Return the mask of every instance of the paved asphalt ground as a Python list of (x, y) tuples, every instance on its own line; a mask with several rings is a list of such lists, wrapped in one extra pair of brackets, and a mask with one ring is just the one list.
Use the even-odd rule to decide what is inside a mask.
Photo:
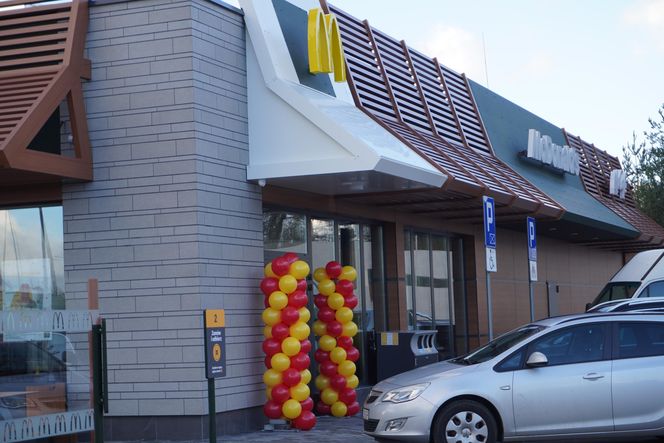
[[(295, 431), (264, 431), (232, 436), (222, 436), (218, 438), (218, 442), (246, 442), (269, 443), (312, 443), (375, 443), (374, 439), (363, 434), (362, 430), (363, 426), (361, 418), (358, 416), (339, 419), (328, 417), (319, 417), (315, 429), (307, 432)], [(583, 443), (653, 443), (662, 441), (655, 439), (630, 439), (610, 440), (604, 439), (596, 440), (583, 440)], [(575, 443), (579, 440), (559, 440), (555, 443)], [(543, 443), (554, 443), (552, 442), (539, 442)]]

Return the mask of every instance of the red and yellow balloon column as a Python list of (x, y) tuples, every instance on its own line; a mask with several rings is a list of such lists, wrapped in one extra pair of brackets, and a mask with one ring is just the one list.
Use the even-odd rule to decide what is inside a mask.
[(352, 266), (341, 266), (338, 262), (332, 261), (323, 268), (315, 269), (314, 278), (318, 283), (319, 292), (314, 301), (319, 310), (317, 319), (313, 326), (315, 335), (319, 336), (319, 346), (314, 357), (319, 364), (320, 375), (314, 380), (322, 398), (317, 405), (317, 411), (321, 414), (331, 414), (336, 417), (356, 415), (360, 410), (355, 389), (359, 383), (355, 363), (360, 357), (358, 349), (353, 346), (353, 337), (358, 333), (358, 327), (353, 321), (353, 309), (358, 305), (358, 299), (354, 294), (353, 282), (358, 274)]
[(312, 376), (308, 368), (310, 364), (309, 352), (312, 346), (309, 340), (310, 329), (307, 323), (311, 315), (307, 307), (306, 278), (310, 270), (309, 265), (293, 253), (287, 253), (267, 264), (265, 268), (265, 277), (261, 282), (260, 288), (265, 295), (265, 309), (262, 315), (265, 339), (263, 343), (266, 370), (263, 376), (268, 400), (264, 406), (264, 414), (271, 419), (287, 418), (296, 429), (309, 430), (316, 424), (316, 418), (312, 411), (313, 405), (308, 385)]

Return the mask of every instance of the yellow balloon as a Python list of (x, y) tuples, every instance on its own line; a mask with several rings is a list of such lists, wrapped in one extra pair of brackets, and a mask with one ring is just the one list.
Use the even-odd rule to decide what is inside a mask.
[(287, 306), (288, 302), (288, 296), (283, 292), (279, 291), (275, 291), (270, 294), (268, 301), (270, 306), (271, 307), (276, 310), (281, 310)]
[(350, 377), (350, 376), (355, 374), (356, 368), (356, 367), (355, 363), (349, 360), (344, 360), (346, 361), (343, 361), (339, 364), (337, 369), (338, 373), (346, 377)]
[[(352, 321), (353, 317), (353, 312), (350, 308), (346, 307), (342, 307), (337, 310), (335, 314), (336, 320), (343, 324)], [(329, 304), (329, 300), (328, 298), (328, 302)]]
[(338, 393), (332, 388), (330, 387), (323, 390), (320, 395), (321, 396), (321, 400), (326, 404), (331, 406), (333, 404), (338, 401)]
[(282, 352), (286, 355), (290, 357), (294, 356), (300, 352), (301, 346), (300, 341), (296, 338), (291, 336), (284, 339), (281, 345)]
[(357, 334), (358, 330), (357, 324), (353, 323), (355, 322), (350, 321), (342, 325), (343, 329), (342, 336), (354, 337)]
[(327, 332), (326, 324), (320, 320), (315, 320), (313, 326), (313, 330), (315, 335), (318, 336), (322, 336), (326, 334)]
[(343, 307), (345, 301), (344, 297), (340, 294), (338, 293), (334, 293), (330, 295), (329, 294), (327, 301), (328, 306), (333, 310), (337, 310)]
[(268, 307), (263, 311), (262, 316), (263, 321), (266, 325), (273, 326), (281, 321), (281, 314), (279, 310), (275, 310), (273, 307)]
[(311, 316), (311, 313), (308, 308), (304, 307), (298, 309), (299, 316), (299, 320), (306, 323), (310, 320)]
[(313, 277), (315, 281), (320, 282), (326, 279), (330, 279), (326, 272), (325, 268), (321, 267), (320, 268), (316, 268), (313, 274)]
[(327, 335), (323, 335), (319, 340), (319, 347), (325, 351), (329, 352), (336, 347), (336, 340), (334, 337)]
[(266, 339), (272, 338), (272, 327), (268, 325), (266, 325), (263, 330), (264, 336)]
[(315, 385), (317, 389), (321, 392), (330, 387), (330, 381), (328, 377), (323, 375), (318, 375), (315, 380)]
[(347, 413), (347, 405), (340, 401), (336, 401), (331, 407), (331, 412), (334, 417), (344, 417)]
[(346, 387), (354, 389), (359, 385), (359, 379), (356, 375), (352, 375), (348, 377), (346, 377), (347, 382)]
[(272, 400), (272, 387), (267, 387), (266, 390), (266, 396), (268, 400)]
[(343, 348), (339, 347), (334, 347), (330, 353), (330, 358), (334, 363), (339, 364), (347, 359), (347, 354), (345, 350)]
[(340, 280), (344, 280), (355, 281), (357, 277), (357, 273), (354, 267), (350, 266), (343, 266), (340, 276), (338, 277)]
[(272, 271), (271, 262), (269, 262), (264, 268), (264, 275), (267, 277), (278, 278), (274, 272)]
[(287, 294), (291, 294), (293, 292), (297, 289), (297, 282), (296, 278), (289, 274), (287, 274), (279, 278), (279, 287), (281, 291)]
[(290, 388), (289, 392), (291, 397), (299, 402), (306, 400), (310, 395), (310, 389), (305, 383), (300, 383)]
[(303, 369), (305, 370), (301, 371), (301, 383), (308, 385), (312, 378), (312, 374), (311, 373), (308, 369)]
[(302, 411), (302, 407), (298, 400), (292, 399), (288, 399), (282, 406), (282, 412), (285, 417), (292, 420), (296, 418), (300, 415)]
[(319, 292), (324, 295), (327, 296), (333, 294), (336, 288), (336, 284), (331, 280), (328, 278), (319, 282), (318, 287)]
[(306, 262), (301, 260), (297, 260), (291, 264), (289, 269), (289, 273), (298, 280), (304, 279), (308, 275), (310, 271), (310, 267)]
[(283, 372), (290, 367), (290, 358), (286, 354), (282, 353), (277, 353), (271, 357), (271, 365), (273, 369), (279, 372)]
[(269, 369), (264, 372), (263, 377), (263, 381), (268, 387), (272, 387), (278, 384), (282, 383), (282, 373), (277, 371), (273, 369)]
[(299, 321), (294, 324), (290, 326), (289, 331), (290, 331), (290, 335), (300, 341), (304, 340), (308, 338), (310, 334), (310, 327), (304, 321)]

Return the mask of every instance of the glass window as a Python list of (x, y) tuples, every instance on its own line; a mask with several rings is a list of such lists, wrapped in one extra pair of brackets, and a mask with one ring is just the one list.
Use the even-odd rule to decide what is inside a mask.
[(417, 329), (433, 329), (433, 324), (432, 296), (431, 287), (431, 272), (430, 249), (430, 238), (428, 234), (419, 233), (415, 233), (414, 238), (414, 261), (415, 305), (417, 310), (415, 314)]
[(654, 282), (649, 285), (639, 297), (651, 297), (649, 298), (658, 297), (664, 297), (664, 281), (657, 281), (659, 282)]
[(615, 282), (613, 283), (608, 283), (600, 293), (592, 304), (593, 306), (604, 302), (615, 300), (620, 300), (632, 297), (640, 285), (640, 282)]
[(386, 330), (386, 317), (384, 272), (382, 228), (377, 225), (371, 226), (365, 224), (362, 228), (363, 252), (363, 277), (364, 285), (366, 318), (367, 322), (364, 329), (381, 331)]
[(406, 283), (406, 298), (408, 317), (408, 325), (409, 329), (415, 329), (416, 326), (415, 321), (415, 312), (413, 292), (412, 258), (412, 250), (411, 233), (408, 231), (405, 232), (404, 245), (405, 273)]
[(605, 346), (605, 328), (603, 324), (590, 324), (567, 328), (552, 333), (534, 343), (530, 348), (529, 353), (540, 352), (546, 356), (548, 360), (548, 366), (588, 362), (602, 360), (604, 356)]
[(654, 322), (650, 323), (620, 323), (618, 330), (618, 347), (617, 358), (632, 358), (664, 355), (664, 323)]
[(330, 261), (335, 260), (335, 246), (334, 221), (330, 220), (311, 218), (312, 237), (311, 242), (311, 267), (312, 271), (320, 267), (324, 267)]
[[(348, 265), (354, 267), (357, 272), (357, 278), (355, 282), (356, 293), (361, 291), (362, 286), (364, 282), (363, 270), (360, 264), (360, 226), (357, 224), (339, 224), (339, 231), (340, 257), (339, 262), (344, 266)], [(362, 312), (362, 306), (364, 301), (359, 293), (360, 303), (354, 308), (355, 316), (354, 320), (357, 324), (362, 331), (366, 322), (361, 321), (360, 317)]]
[(543, 330), (542, 326), (529, 325), (509, 332), (497, 338), (480, 348), (463, 357), (456, 360), (467, 364), (475, 364), (484, 362), (490, 360), (507, 351), (521, 342), (525, 339)]
[(289, 252), (293, 252), (301, 254), (306, 254), (307, 250), (306, 223), (306, 217), (301, 214), (297, 214), (279, 211), (270, 211), (264, 213), (263, 219), (264, 247), (266, 251), (272, 251), (282, 253)]

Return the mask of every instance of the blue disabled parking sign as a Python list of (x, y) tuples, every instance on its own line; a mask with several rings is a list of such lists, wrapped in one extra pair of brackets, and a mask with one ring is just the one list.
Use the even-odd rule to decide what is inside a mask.
[(496, 227), (495, 206), (494, 199), (487, 196), (483, 196), (483, 213), (485, 238), (486, 260), (486, 266), (487, 272), (497, 272), (496, 241)]

